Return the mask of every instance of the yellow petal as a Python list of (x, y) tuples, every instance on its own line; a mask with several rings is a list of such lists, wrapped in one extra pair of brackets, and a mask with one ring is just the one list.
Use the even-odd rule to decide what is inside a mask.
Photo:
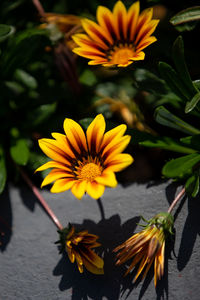
[(71, 149), (66, 137), (66, 135), (58, 133), (54, 133), (56, 132), (52, 133), (52, 135), (56, 140), (59, 144), (62, 150), (66, 153), (69, 158), (75, 158), (75, 155)]
[(85, 34), (77, 34), (73, 36), (72, 37), (75, 43), (79, 46), (84, 50), (91, 50), (89, 51), (93, 50), (100, 51), (104, 53), (105, 51), (98, 43), (93, 41)]
[(145, 56), (145, 53), (143, 51), (139, 51), (141, 52), (135, 53), (134, 57), (131, 58), (133, 61), (144, 60)]
[(87, 146), (86, 141), (85, 134), (83, 130), (79, 124), (71, 119), (66, 118), (64, 121), (64, 128), (67, 138), (69, 142), (72, 146), (79, 154), (87, 150)]
[(127, 128), (128, 127), (124, 124), (120, 125), (106, 132), (104, 135), (101, 147), (101, 149), (102, 151), (105, 147), (106, 146), (112, 142), (114, 138), (115, 138), (119, 139), (118, 138), (122, 137), (125, 132)]
[(112, 171), (109, 171), (105, 170), (101, 175), (101, 176), (96, 177), (95, 180), (97, 182), (100, 184), (111, 187), (113, 188), (117, 186), (117, 181), (115, 175)]
[(41, 139), (37, 142), (39, 142), (39, 145), (43, 152), (50, 158), (58, 162), (63, 163), (67, 165), (69, 165), (69, 161), (65, 158), (64, 152), (56, 146), (55, 145), (55, 140), (53, 145), (52, 141), (51, 139), (49, 143), (49, 139)]
[(122, 153), (118, 154), (111, 160), (107, 163), (106, 168), (106, 169), (110, 170), (114, 172), (118, 172), (123, 170), (124, 169), (128, 166), (132, 164), (134, 160), (132, 156), (126, 153)]
[(62, 169), (67, 171), (71, 170), (70, 169), (66, 167), (67, 166), (63, 164), (55, 161), (50, 161), (37, 168), (35, 172), (41, 171), (45, 170), (49, 168), (57, 168)]
[(127, 22), (127, 30), (129, 30), (129, 41), (133, 41), (135, 36), (137, 25), (139, 15), (140, 7), (140, 2), (138, 1), (134, 3), (133, 3), (129, 9), (128, 11)]
[(71, 191), (76, 198), (80, 200), (83, 196), (86, 190), (86, 188), (87, 182), (85, 181), (76, 181), (76, 182), (72, 188)]
[(82, 25), (84, 29), (92, 40), (98, 43), (103, 49), (107, 50), (108, 48), (109, 42), (109, 38), (99, 25), (92, 21), (88, 19), (83, 19), (82, 21)]
[(156, 41), (157, 41), (156, 37), (152, 36), (149, 37), (143, 40), (138, 44), (137, 48), (137, 52), (140, 51)]
[(142, 26), (137, 35), (137, 37), (135, 41), (136, 44), (150, 36), (155, 30), (159, 22), (159, 20), (151, 20), (150, 22)]
[(114, 7), (113, 12), (115, 22), (117, 30), (118, 30), (119, 38), (119, 39), (123, 40), (127, 38), (127, 12), (125, 7), (122, 1), (117, 1), (117, 2)]
[(73, 179), (60, 179), (56, 181), (53, 185), (50, 191), (53, 193), (58, 193), (63, 192), (72, 188), (75, 183), (75, 180)]
[(87, 187), (86, 191), (92, 198), (97, 199), (101, 197), (103, 195), (105, 188), (104, 186), (94, 181), (93, 182), (89, 182), (87, 183)]
[(94, 264), (89, 261), (84, 257), (83, 256), (83, 261), (84, 265), (88, 271), (92, 273), (97, 275), (101, 275), (105, 273), (104, 272), (103, 268), (97, 268)]
[(81, 248), (80, 249), (80, 253), (82, 258), (85, 258), (98, 268), (102, 269), (104, 265), (104, 262), (102, 258), (101, 258), (92, 250), (89, 248), (83, 247)]
[(118, 31), (117, 30), (115, 25), (114, 24), (114, 20), (112, 12), (107, 8), (103, 6), (98, 6), (97, 13), (97, 18), (98, 22), (102, 28), (106, 33), (107, 38), (111, 45), (113, 44), (113, 43), (116, 39)]
[(98, 114), (89, 126), (86, 133), (87, 136), (88, 146), (91, 153), (91, 154), (98, 153), (99, 150), (103, 139), (103, 137), (105, 130), (105, 122), (104, 118), (102, 114)]
[(130, 141), (131, 137), (132, 136), (127, 135), (117, 139), (106, 146), (102, 154), (103, 158), (105, 158), (105, 164), (109, 161), (117, 154), (123, 152), (124, 149), (126, 148)]
[(99, 51), (94, 48), (84, 47), (86, 48), (77, 48), (73, 49), (73, 52), (83, 57), (91, 59), (104, 59), (106, 61), (104, 58), (106, 57), (105, 53)]
[(59, 179), (64, 178), (74, 177), (74, 175), (58, 169), (53, 169), (44, 179), (41, 185), (41, 189), (44, 186), (49, 184), (54, 181)]

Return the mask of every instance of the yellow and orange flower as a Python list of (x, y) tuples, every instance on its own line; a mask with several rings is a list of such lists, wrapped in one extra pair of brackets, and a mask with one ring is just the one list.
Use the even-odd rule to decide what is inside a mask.
[(83, 273), (84, 269), (83, 268), (84, 266), (90, 272), (94, 274), (105, 274), (103, 269), (104, 263), (103, 259), (98, 256), (92, 249), (101, 246), (101, 244), (97, 242), (98, 236), (90, 233), (86, 230), (80, 232), (76, 232), (74, 226), (69, 225), (69, 227), (58, 231), (60, 235), (60, 239), (57, 243), (61, 243), (61, 252), (66, 251), (70, 260), (72, 263), (77, 262), (78, 268), (80, 273)]
[(136, 275), (134, 279), (134, 283), (140, 275), (144, 270), (142, 280), (145, 277), (154, 261), (154, 285), (156, 286), (158, 278), (160, 280), (164, 273), (164, 261), (165, 243), (167, 235), (170, 233), (172, 234), (173, 222), (173, 218), (171, 214), (167, 213), (160, 213), (150, 220), (144, 230), (134, 235), (122, 244), (114, 249), (114, 253), (120, 251), (117, 255), (117, 260), (116, 264), (120, 265), (124, 263), (130, 259), (134, 257), (134, 258), (126, 272), (125, 276), (132, 271), (135, 266), (139, 264)]
[(139, 1), (135, 2), (127, 11), (122, 1), (117, 1), (112, 12), (107, 8), (103, 6), (98, 7), (96, 16), (98, 23), (88, 19), (82, 19), (82, 25), (86, 33), (84, 34), (75, 34), (72, 38), (79, 47), (72, 49), (75, 53), (90, 60), (88, 64), (93, 65), (111, 66), (116, 65), (119, 67), (125, 67), (136, 61), (144, 59), (145, 54), (142, 50), (157, 40), (152, 34), (155, 30), (159, 20), (153, 19), (152, 20), (153, 8), (145, 9), (140, 15), (140, 5)]
[(127, 128), (125, 124), (120, 125), (113, 129), (105, 133), (105, 121), (103, 115), (99, 114), (96, 117), (87, 128), (86, 135), (80, 125), (71, 119), (66, 118), (64, 122), (64, 130), (66, 135), (58, 133), (52, 133), (53, 139), (48, 139), (44, 138), (39, 140), (39, 145), (43, 152), (52, 160), (39, 167), (36, 171), (42, 171), (49, 168), (53, 168), (43, 181), (41, 187), (49, 184), (55, 181), (51, 189), (51, 192), (56, 193), (63, 192), (70, 189), (74, 196), (81, 199), (86, 191), (92, 198), (96, 199), (100, 198), (103, 194), (106, 186), (114, 188), (118, 184), (114, 172), (118, 172), (122, 170), (132, 163), (133, 159), (131, 155), (125, 153), (121, 153), (129, 143), (131, 137), (128, 135), (123, 136)]

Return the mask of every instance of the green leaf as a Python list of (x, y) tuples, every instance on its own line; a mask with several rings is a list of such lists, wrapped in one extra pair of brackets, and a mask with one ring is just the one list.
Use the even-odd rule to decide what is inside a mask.
[(15, 29), (13, 26), (2, 24), (0, 24), (0, 42), (4, 41), (6, 39), (12, 34), (14, 33)]
[(90, 69), (85, 69), (87, 70), (83, 70), (85, 71), (81, 74), (79, 79), (81, 83), (88, 86), (92, 86), (96, 84), (97, 83), (97, 79), (95, 75)]
[(191, 99), (190, 92), (189, 94), (188, 90), (185, 85), (182, 81), (179, 76), (173, 68), (168, 64), (164, 62), (159, 62), (159, 70), (162, 77), (166, 82), (172, 91), (185, 102)]
[(183, 10), (178, 13), (170, 19), (170, 21), (172, 24), (173, 25), (177, 25), (189, 22), (194, 21), (200, 20), (200, 6), (195, 6)]
[(185, 122), (176, 116), (172, 114), (172, 113), (162, 106), (159, 107), (155, 109), (155, 120), (159, 123), (166, 126), (179, 130), (185, 133), (193, 135), (195, 134), (199, 134), (200, 132), (200, 131), (189, 124)]
[(154, 136), (148, 133), (139, 131), (140, 130), (132, 129), (128, 129), (127, 132), (132, 137), (131, 142), (131, 144), (136, 145), (138, 144), (145, 147), (158, 148), (168, 150), (175, 152), (183, 153), (188, 154), (195, 153), (198, 151), (196, 150), (186, 146), (177, 140), (173, 139), (174, 138), (166, 137)]
[(187, 102), (185, 108), (185, 113), (188, 113), (192, 111), (196, 106), (200, 100), (200, 92), (198, 92), (192, 99), (192, 100)]
[(188, 146), (193, 149), (197, 149), (195, 150), (200, 151), (200, 134), (195, 135), (186, 137), (180, 139), (181, 142), (187, 146)]
[(2, 193), (4, 189), (7, 177), (6, 165), (5, 160), (5, 156), (4, 151), (2, 146), (0, 144), (0, 193)]
[(179, 36), (175, 41), (173, 45), (172, 52), (174, 63), (176, 67), (177, 72), (184, 84), (188, 91), (189, 96), (190, 94), (190, 100), (198, 91), (198, 90), (195, 86), (192, 81), (185, 62), (184, 53), (184, 47), (183, 40), (181, 36)]
[[(21, 32), (13, 38), (9, 45), (9, 51), (4, 51), (4, 52), (1, 58), (1, 67), (3, 71), (3, 75), (6, 76), (10, 75), (10, 73), (14, 72), (16, 69), (25, 67), (32, 58), (33, 60), (34, 54), (38, 51), (43, 51), (46, 42), (47, 45), (46, 34), (47, 33), (43, 30), (35, 29), (33, 30), (26, 30), (22, 32)], [(37, 53), (39, 56), (38, 52)]]
[(17, 164), (22, 165), (26, 165), (28, 161), (29, 157), (29, 149), (27, 143), (25, 139), (20, 138), (18, 139), (12, 139), (12, 146), (10, 148), (10, 153), (12, 158)]
[(39, 125), (51, 117), (51, 115), (55, 112), (57, 105), (57, 104), (55, 101), (54, 103), (48, 104), (44, 104), (31, 111), (28, 115), (28, 120), (31, 122), (32, 126), (37, 126)]
[(23, 70), (21, 69), (17, 69), (14, 74), (15, 79), (19, 81), (29, 88), (32, 89), (36, 89), (38, 85), (36, 79), (32, 76)]
[(194, 168), (196, 164), (200, 162), (200, 155), (199, 153), (195, 153), (193, 154), (185, 155), (185, 156), (170, 160), (170, 161), (165, 164), (162, 170), (162, 174), (166, 177), (171, 178), (181, 178), (185, 177), (185, 176), (193, 173), (193, 168)]
[(186, 192), (193, 197), (196, 197), (197, 193), (198, 195), (199, 189), (199, 175), (196, 171), (195, 174), (194, 174), (187, 179), (185, 186)]
[(79, 122), (81, 126), (82, 126), (84, 130), (87, 130), (88, 127), (93, 120), (93, 118), (83, 118), (85, 119), (81, 119)]

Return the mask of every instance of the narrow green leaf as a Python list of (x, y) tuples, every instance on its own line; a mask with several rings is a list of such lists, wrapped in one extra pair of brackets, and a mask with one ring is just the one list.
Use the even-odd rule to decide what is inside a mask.
[(172, 24), (173, 25), (178, 25), (184, 23), (190, 22), (193, 21), (200, 20), (200, 6), (195, 6), (183, 10), (178, 13), (171, 18), (170, 21)]
[(168, 64), (164, 62), (160, 62), (159, 65), (159, 70), (162, 77), (166, 82), (172, 91), (185, 102), (191, 99), (190, 94), (187, 89), (185, 85), (179, 77), (179, 76), (173, 68)]
[(183, 40), (181, 36), (179, 36), (175, 41), (173, 45), (172, 52), (174, 63), (176, 67), (177, 72), (184, 84), (188, 91), (189, 96), (190, 94), (190, 100), (198, 91), (198, 90), (195, 86), (192, 81), (185, 62), (184, 53), (184, 45)]
[(4, 41), (6, 39), (12, 34), (13, 34), (15, 30), (13, 26), (2, 24), (0, 24), (0, 42)]
[(5, 156), (4, 151), (2, 146), (0, 144), (0, 193), (2, 193), (4, 189), (7, 177), (6, 165), (5, 160)]
[(185, 113), (188, 113), (192, 111), (196, 106), (200, 100), (200, 92), (198, 92), (192, 99), (192, 100), (187, 102), (185, 108)]
[(196, 153), (197, 151), (196, 149), (192, 149), (192, 147), (187, 147), (189, 146), (185, 145), (177, 140), (170, 137), (160, 136), (155, 136), (151, 134), (134, 129), (128, 129), (127, 132), (132, 138), (131, 140), (131, 144), (135, 145), (139, 144), (145, 147), (158, 148), (186, 154)]
[(190, 196), (194, 197), (198, 194), (199, 190), (199, 174), (196, 173), (194, 174), (187, 179), (189, 180), (187, 180), (185, 185), (186, 191)]
[(162, 170), (162, 174), (166, 177), (171, 178), (181, 178), (185, 177), (185, 176), (193, 173), (193, 169), (196, 164), (200, 162), (200, 155), (199, 153), (195, 153), (193, 154), (185, 155), (185, 156), (170, 160), (170, 161), (165, 164)]
[(12, 146), (10, 148), (10, 153), (12, 158), (17, 164), (22, 165), (26, 165), (28, 161), (29, 157), (29, 149), (27, 143), (25, 139), (19, 138), (21, 139), (12, 139)]
[(195, 150), (200, 151), (200, 134), (195, 135), (186, 137), (180, 139), (181, 143), (182, 143), (189, 147), (193, 149), (197, 149)]
[(193, 135), (195, 134), (199, 134), (200, 132), (200, 131), (189, 124), (185, 122), (176, 116), (172, 114), (172, 113), (162, 106), (159, 107), (155, 109), (155, 120), (159, 123), (166, 126), (179, 130), (185, 133)]
[(14, 74), (15, 79), (19, 81), (29, 88), (32, 89), (36, 89), (38, 85), (36, 79), (32, 76), (23, 70), (21, 69), (17, 69)]

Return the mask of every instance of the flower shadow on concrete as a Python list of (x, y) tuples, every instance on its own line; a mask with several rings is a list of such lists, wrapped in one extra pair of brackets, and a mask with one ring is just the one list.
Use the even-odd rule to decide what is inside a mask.
[[(105, 273), (104, 275), (93, 275), (85, 270), (83, 274), (80, 274), (75, 264), (70, 263), (66, 253), (63, 254), (59, 262), (52, 273), (56, 276), (61, 276), (59, 287), (61, 291), (71, 289), (72, 299), (88, 299), (88, 297), (97, 300), (103, 299), (105, 297), (108, 299), (120, 299), (121, 287), (124, 280), (123, 275), (125, 271), (125, 267), (115, 267), (115, 256), (112, 251), (118, 244), (123, 242), (130, 235), (134, 232), (140, 217), (135, 217), (122, 224), (119, 215), (115, 215), (107, 219), (102, 219), (98, 224), (90, 220), (84, 220), (83, 224), (72, 224), (79, 230), (87, 229), (90, 232), (99, 236), (99, 241), (103, 246), (97, 249), (97, 254), (103, 257), (105, 265), (104, 269)], [(130, 282), (130, 286), (134, 284)]]

